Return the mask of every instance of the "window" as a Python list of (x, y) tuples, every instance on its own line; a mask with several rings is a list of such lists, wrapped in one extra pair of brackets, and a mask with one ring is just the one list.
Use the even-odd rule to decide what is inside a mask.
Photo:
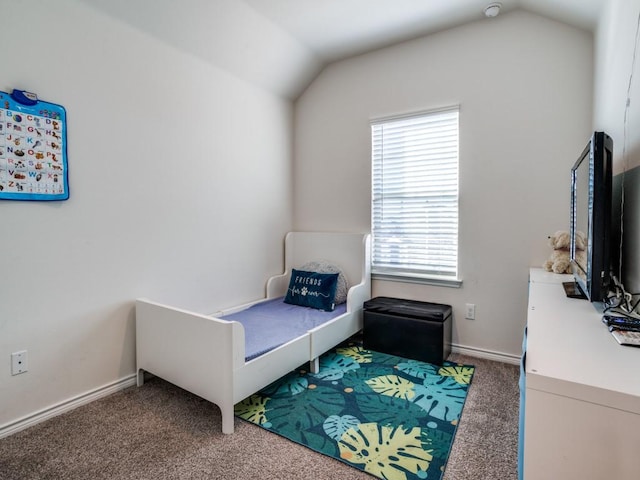
[(410, 116), (372, 121), (372, 271), (379, 278), (394, 278), (399, 277), (411, 280), (459, 285), (458, 276), (458, 107)]

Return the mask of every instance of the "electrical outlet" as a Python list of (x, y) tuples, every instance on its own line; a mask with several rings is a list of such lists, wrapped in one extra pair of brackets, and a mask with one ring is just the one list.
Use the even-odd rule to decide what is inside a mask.
[(475, 318), (475, 304), (466, 304), (466, 313), (465, 318), (470, 320), (474, 320)]
[(12, 375), (16, 375), (27, 372), (27, 350), (19, 351), (11, 354), (11, 364), (12, 366), (11, 371)]

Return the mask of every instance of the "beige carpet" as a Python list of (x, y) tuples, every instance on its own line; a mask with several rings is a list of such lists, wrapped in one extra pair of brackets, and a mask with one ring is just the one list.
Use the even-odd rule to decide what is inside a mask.
[[(154, 480), (177, 479), (253, 479), (371, 480), (371, 476), (236, 418), (234, 435), (222, 435), (220, 411), (213, 405), (160, 379), (152, 379), (141, 388), (133, 387), (99, 400), (0, 440), (0, 480), (50, 479), (55, 480), (118, 479)], [(518, 367), (459, 355), (452, 355), (449, 360), (476, 365), (476, 370), (443, 480), (506, 480), (517, 479)]]

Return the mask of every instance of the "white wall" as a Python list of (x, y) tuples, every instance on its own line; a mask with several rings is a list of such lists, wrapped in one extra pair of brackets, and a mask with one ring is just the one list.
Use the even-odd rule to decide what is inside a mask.
[[(374, 281), (374, 294), (446, 303), (454, 306), (454, 344), (510, 355), (519, 355), (526, 314), (528, 267), (541, 265), (550, 253), (546, 237), (558, 229), (569, 229), (569, 171), (590, 134), (592, 111), (593, 40), (590, 33), (522, 11), (517, 11), (332, 64), (316, 79), (296, 103), (295, 116), (294, 223), (297, 229), (370, 230), (370, 123), (371, 118), (460, 104), (460, 202), (459, 273), (464, 285), (459, 289)], [(476, 303), (476, 321), (464, 320), (464, 303)]]
[[(282, 270), (282, 240), (292, 223), (292, 103), (161, 41), (74, 0), (3, 0), (0, 6), (0, 58), (3, 64), (0, 90), (25, 89), (67, 108), (70, 200), (55, 203), (0, 201), (2, 269), (0, 280), (0, 429), (20, 418), (131, 375), (135, 369), (134, 298), (143, 296), (207, 312), (264, 296), (265, 278)], [(29, 372), (16, 376), (10, 375), (10, 352), (28, 349)]]
[(181, 50), (228, 71), (235, 75), (276, 94), (294, 99), (321, 69), (322, 65), (317, 55), (290, 34), (263, 16), (241, 0), (78, 0), (110, 14), (144, 32), (148, 33)]
[[(640, 11), (640, 0), (608, 0), (596, 36), (596, 55), (594, 109), (594, 128), (604, 130), (612, 137), (614, 144), (614, 173), (619, 174), (625, 169), (640, 166), (640, 96), (640, 59), (636, 60), (635, 69), (633, 65), (634, 49), (640, 49), (635, 37), (638, 26), (638, 15)], [(626, 101), (628, 94), (632, 100), (627, 113), (627, 131), (625, 136), (625, 117)], [(626, 157), (623, 157), (623, 151), (626, 147)]]
[[(623, 233), (622, 252), (622, 280), (628, 292), (640, 292), (640, 252), (638, 248), (640, 241), (640, 149), (640, 50), (640, 42), (637, 37), (640, 9), (640, 0), (609, 0), (596, 36), (596, 65), (594, 107), (594, 128), (605, 131), (612, 137), (614, 146), (614, 188), (619, 188), (624, 182), (624, 205), (622, 217)], [(617, 195), (622, 197), (622, 192), (618, 190)], [(627, 109), (627, 98), (630, 104)], [(636, 59), (634, 66), (634, 54)]]

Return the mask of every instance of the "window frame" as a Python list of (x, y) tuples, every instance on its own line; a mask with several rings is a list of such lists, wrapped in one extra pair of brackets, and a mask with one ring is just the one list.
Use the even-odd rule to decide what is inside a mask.
[[(459, 171), (460, 159), (460, 105), (453, 105), (447, 107), (416, 112), (400, 115), (374, 118), (370, 120), (371, 146), (371, 166), (372, 170), (371, 185), (371, 219), (372, 241), (372, 278), (380, 280), (394, 281), (454, 287), (459, 287), (463, 284), (459, 276), (460, 261), (459, 250), (460, 227), (459, 222), (459, 191), (460, 175)], [(443, 162), (443, 165), (449, 163), (449, 169), (454, 162), (455, 166), (455, 201), (450, 205), (455, 205), (455, 272), (451, 274), (438, 274), (422, 269), (408, 269), (406, 262), (396, 267), (376, 265), (376, 231), (377, 227), (376, 216), (376, 203), (381, 197), (376, 196), (377, 181), (376, 176), (378, 162), (384, 162), (384, 155), (378, 151), (380, 147), (376, 141), (376, 130), (379, 126), (421, 119), (435, 118), (439, 115), (448, 115), (455, 112), (455, 119), (449, 122), (455, 122), (455, 161)], [(415, 198), (415, 196), (406, 196), (406, 198)], [(424, 194), (424, 190), (420, 191)]]

